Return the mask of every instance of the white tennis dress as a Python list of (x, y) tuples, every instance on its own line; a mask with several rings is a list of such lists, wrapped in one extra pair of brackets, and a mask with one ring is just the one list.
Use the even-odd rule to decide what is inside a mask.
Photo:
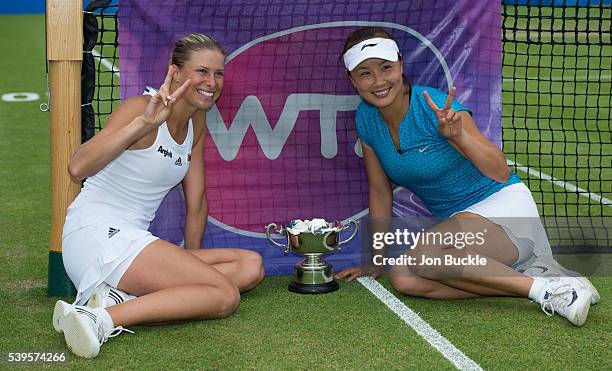
[(62, 253), (65, 269), (78, 291), (76, 303), (80, 305), (88, 300), (94, 288), (104, 281), (115, 288), (129, 266), (141, 250), (157, 239), (147, 230), (165, 195), (185, 177), (189, 166), (194, 134), (191, 119), (185, 141), (181, 144), (176, 143), (170, 134), (166, 122), (159, 126), (154, 144), (148, 148), (136, 150), (126, 150), (95, 175), (86, 179), (83, 189), (68, 209), (62, 237)]
[(518, 257), (512, 268), (520, 272), (530, 267), (537, 258), (544, 256), (552, 259), (552, 250), (547, 235), (540, 218), (536, 204), (530, 191), (524, 183), (520, 182), (506, 187), (462, 211), (470, 212), (481, 216), (502, 227), (509, 238), (518, 249)]

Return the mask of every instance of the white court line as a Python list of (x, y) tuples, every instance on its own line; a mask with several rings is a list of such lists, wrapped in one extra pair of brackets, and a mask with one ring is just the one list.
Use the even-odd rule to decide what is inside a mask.
[(601, 195), (587, 191), (587, 190), (580, 188), (568, 182), (557, 179), (549, 175), (511, 160), (507, 159), (507, 164), (515, 167), (516, 169), (552, 183), (570, 192), (578, 194), (589, 198), (597, 202), (601, 203), (605, 205), (612, 205), (612, 200), (606, 198)]
[(568, 76), (564, 78), (555, 76), (547, 77), (541, 77), (545, 80), (538, 80), (538, 78), (520, 77), (503, 78), (503, 82), (525, 81), (554, 82), (608, 82), (612, 81), (612, 74), (589, 74), (585, 76), (574, 76), (574, 78)]
[[(554, 178), (551, 176), (515, 162), (511, 160), (507, 160), (507, 164), (515, 166), (519, 170), (537, 177), (541, 179), (549, 181), (554, 184), (559, 186), (566, 190), (573, 192), (577, 192), (579, 194), (590, 198), (598, 202), (600, 202), (606, 205), (612, 205), (612, 201), (604, 197), (575, 186), (573, 184)], [(101, 57), (101, 55), (94, 49), (92, 53), (107, 69), (113, 72), (118, 77), (120, 76), (119, 69), (106, 59)]]
[(98, 51), (95, 50), (97, 49), (92, 49), (92, 53), (94, 57), (98, 59), (100, 63), (102, 63), (108, 70), (112, 72), (118, 77), (120, 77), (120, 73), (118, 68), (117, 67), (113, 65), (113, 63), (102, 57)]
[(549, 41), (554, 38), (562, 38), (562, 41), (589, 41), (593, 40), (596, 41), (609, 42), (610, 35), (603, 30), (577, 32), (573, 30), (505, 30), (504, 35), (504, 41), (512, 42), (543, 41)]
[(458, 370), (482, 370), (482, 368), (474, 361), (463, 353), (424, 320), (416, 313), (380, 284), (379, 282), (368, 277), (359, 277), (357, 280), (375, 296), (397, 315), (419, 335), (453, 364)]

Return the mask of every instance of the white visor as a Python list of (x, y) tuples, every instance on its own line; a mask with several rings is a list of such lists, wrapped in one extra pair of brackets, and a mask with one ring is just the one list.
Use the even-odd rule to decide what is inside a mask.
[(377, 58), (394, 62), (398, 60), (399, 52), (399, 48), (394, 40), (386, 38), (371, 38), (363, 41), (350, 48), (343, 56), (344, 63), (347, 70), (352, 71), (358, 65), (366, 59)]

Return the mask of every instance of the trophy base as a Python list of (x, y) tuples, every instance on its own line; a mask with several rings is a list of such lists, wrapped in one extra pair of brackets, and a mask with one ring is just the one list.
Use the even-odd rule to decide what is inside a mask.
[(288, 290), (295, 293), (302, 294), (320, 294), (327, 293), (335, 291), (339, 289), (339, 285), (335, 280), (330, 282), (321, 284), (304, 284), (294, 281), (290, 282), (288, 286)]

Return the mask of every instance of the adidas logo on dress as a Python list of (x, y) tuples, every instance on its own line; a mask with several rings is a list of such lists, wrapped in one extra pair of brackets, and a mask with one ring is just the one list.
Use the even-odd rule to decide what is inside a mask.
[(110, 238), (117, 234), (119, 231), (120, 233), (120, 229), (115, 228), (111, 227), (109, 227), (108, 236), (108, 238)]
[(181, 157), (179, 157), (175, 162), (174, 164), (178, 166), (182, 166), (182, 164)]

